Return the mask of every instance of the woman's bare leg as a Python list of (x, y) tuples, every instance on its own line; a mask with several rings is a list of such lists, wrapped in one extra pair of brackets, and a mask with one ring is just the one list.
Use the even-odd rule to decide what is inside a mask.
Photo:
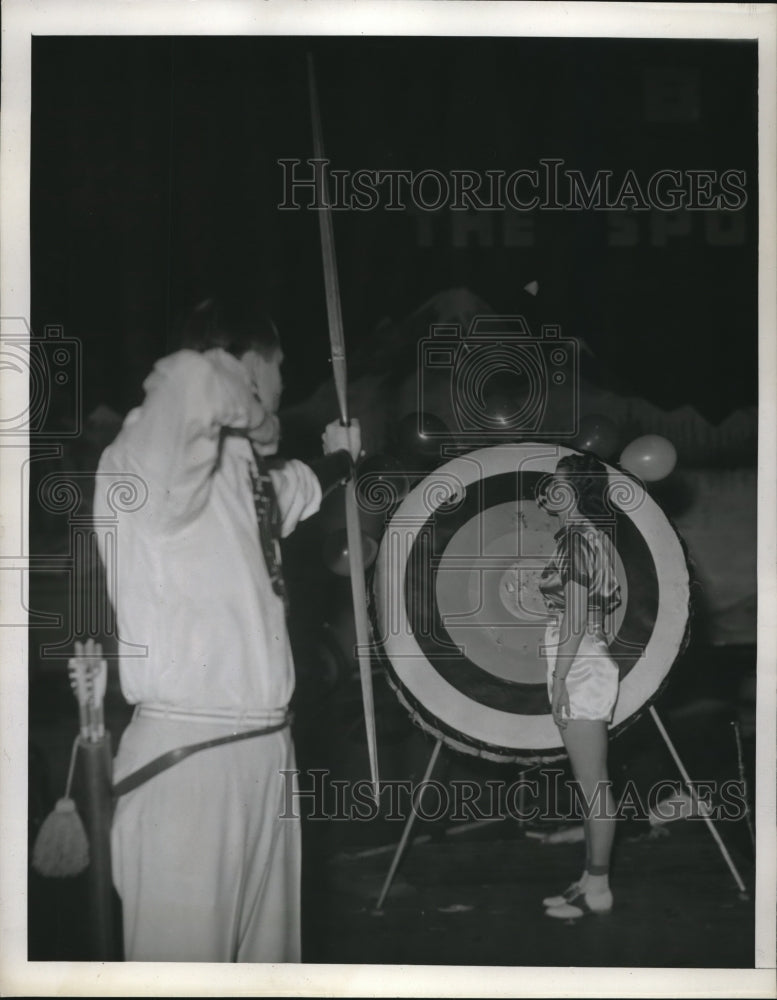
[(608, 735), (607, 722), (600, 721), (569, 720), (565, 728), (561, 729), (562, 737), (569, 756), (573, 774), (587, 800), (593, 805), (590, 818), (585, 825), (587, 841), (587, 854), (589, 877), (608, 873), (615, 831), (614, 804), (607, 767)]

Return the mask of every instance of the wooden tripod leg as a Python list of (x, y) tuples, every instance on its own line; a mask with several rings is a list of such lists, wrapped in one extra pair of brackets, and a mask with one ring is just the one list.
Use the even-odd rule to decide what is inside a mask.
[(433, 749), (420, 787), (416, 791), (412, 799), (412, 807), (404, 828), (402, 836), (396, 850), (376, 906), (376, 910), (381, 910), (408, 842), (420, 803), (427, 783), (430, 779), (437, 761), (442, 744), (442, 740), (438, 739)]
[(654, 707), (650, 706), (649, 711), (689, 790), (692, 800), (703, 817), (714, 839), (736, 882), (741, 893), (746, 891), (745, 885), (734, 863), (711, 818), (703, 812), (697, 795), (694, 789), (690, 778), (669, 736)]

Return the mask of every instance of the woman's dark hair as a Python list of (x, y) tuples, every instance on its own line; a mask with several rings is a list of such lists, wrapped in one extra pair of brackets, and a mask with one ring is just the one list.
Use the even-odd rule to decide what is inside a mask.
[(575, 489), (578, 509), (585, 517), (599, 519), (613, 515), (607, 499), (608, 477), (606, 467), (596, 456), (588, 452), (564, 456), (557, 462), (556, 472), (564, 472)]
[(218, 297), (214, 296), (201, 301), (185, 319), (180, 327), (179, 341), (180, 347), (202, 352), (214, 348), (221, 348), (240, 358), (247, 350), (255, 350), (268, 359), (280, 346), (277, 329), (258, 299), (251, 297)]

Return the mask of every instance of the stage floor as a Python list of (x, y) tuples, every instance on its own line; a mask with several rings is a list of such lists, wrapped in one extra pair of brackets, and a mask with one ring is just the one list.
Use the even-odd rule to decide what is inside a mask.
[[(411, 844), (380, 912), (374, 909), (391, 861), (393, 845), (352, 850), (324, 859), (309, 851), (304, 862), (303, 961), (313, 963), (502, 966), (752, 968), (754, 963), (753, 866), (736, 851), (732, 853), (749, 892), (741, 894), (703, 822), (678, 820), (663, 836), (642, 835), (619, 838), (612, 883), (616, 903), (612, 913), (571, 922), (546, 918), (541, 903), (543, 896), (565, 887), (578, 872), (581, 844), (547, 844), (521, 834), (506, 837), (499, 824)], [(90, 958), (85, 917), (87, 901), (85, 879), (47, 880), (31, 876), (30, 959), (81, 960)]]
[(574, 922), (544, 917), (542, 897), (563, 888), (578, 874), (581, 844), (546, 844), (525, 835), (503, 840), (495, 826), (410, 846), (380, 914), (373, 910), (391, 861), (391, 852), (366, 854), (355, 851), (333, 858), (307, 893), (304, 954), (310, 962), (519, 966), (632, 967), (754, 967), (753, 935), (752, 866), (739, 856), (735, 859), (749, 891), (742, 897), (704, 822), (679, 820), (657, 838), (646, 834), (619, 839), (612, 883), (616, 903), (611, 913)]
[[(615, 907), (610, 915), (569, 923), (544, 917), (541, 898), (565, 887), (578, 873), (583, 852), (581, 842), (548, 843), (542, 835), (573, 831), (576, 823), (539, 820), (523, 826), (512, 818), (481, 824), (420, 820), (380, 914), (375, 907), (404, 823), (382, 817), (370, 822), (331, 819), (303, 821), (303, 961), (321, 963), (594, 967), (754, 968), (754, 857), (746, 821), (721, 821), (717, 827), (747, 887), (742, 896), (704, 821), (681, 819), (654, 830), (645, 820), (619, 823), (612, 872)], [(739, 768), (731, 722), (737, 715), (730, 653), (725, 664), (726, 685), (714, 685), (713, 662), (705, 655), (693, 667), (697, 678), (705, 670), (704, 697), (693, 675), (660, 700), (659, 709), (694, 780), (736, 780)], [(78, 715), (65, 673), (45, 675), (31, 690), (30, 737), (30, 835), (61, 793)], [(351, 782), (367, 776), (358, 682), (338, 690), (314, 715), (299, 711), (295, 737), (300, 769), (326, 768), (332, 777)], [(29, 873), (29, 959), (45, 961), (90, 960), (86, 878), (47, 879)], [(382, 778), (421, 780), (434, 741), (410, 723), (388, 691), (376, 684)], [(611, 772), (617, 787), (629, 778), (643, 790), (658, 780), (680, 778), (650, 719), (644, 717), (611, 745)], [(446, 750), (433, 776), (440, 782), (518, 778), (518, 767), (492, 766)], [(130, 715), (113, 677), (106, 701), (107, 722), (115, 747)], [(752, 793), (752, 743), (746, 743), (746, 764)]]

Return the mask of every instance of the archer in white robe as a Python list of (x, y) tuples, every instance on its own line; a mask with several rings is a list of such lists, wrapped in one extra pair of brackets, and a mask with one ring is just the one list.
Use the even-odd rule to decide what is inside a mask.
[[(113, 773), (116, 781), (170, 749), (273, 722), (284, 716), (294, 688), (294, 672), (283, 602), (272, 586), (260, 544), (252, 488), (253, 451), (246, 437), (251, 385), (242, 363), (220, 348), (200, 353), (184, 349), (158, 362), (145, 384), (145, 402), (129, 414), (118, 437), (103, 453), (97, 474), (94, 511), (110, 599), (116, 611), (121, 642), (120, 677), (125, 699), (140, 707), (121, 740)], [(118, 800), (112, 831), (113, 875), (123, 906), (126, 960), (291, 962), (300, 960), (300, 833), (298, 819), (283, 818), (295, 763), (289, 728), (279, 732), (199, 752), (150, 779)], [(308, 466), (294, 459), (271, 471), (285, 535), (319, 508), (322, 494), (318, 478)], [(127, 476), (141, 491), (136, 510), (117, 512), (116, 485)], [(270, 413), (257, 432), (264, 452), (271, 454), (277, 446), (277, 420)]]

